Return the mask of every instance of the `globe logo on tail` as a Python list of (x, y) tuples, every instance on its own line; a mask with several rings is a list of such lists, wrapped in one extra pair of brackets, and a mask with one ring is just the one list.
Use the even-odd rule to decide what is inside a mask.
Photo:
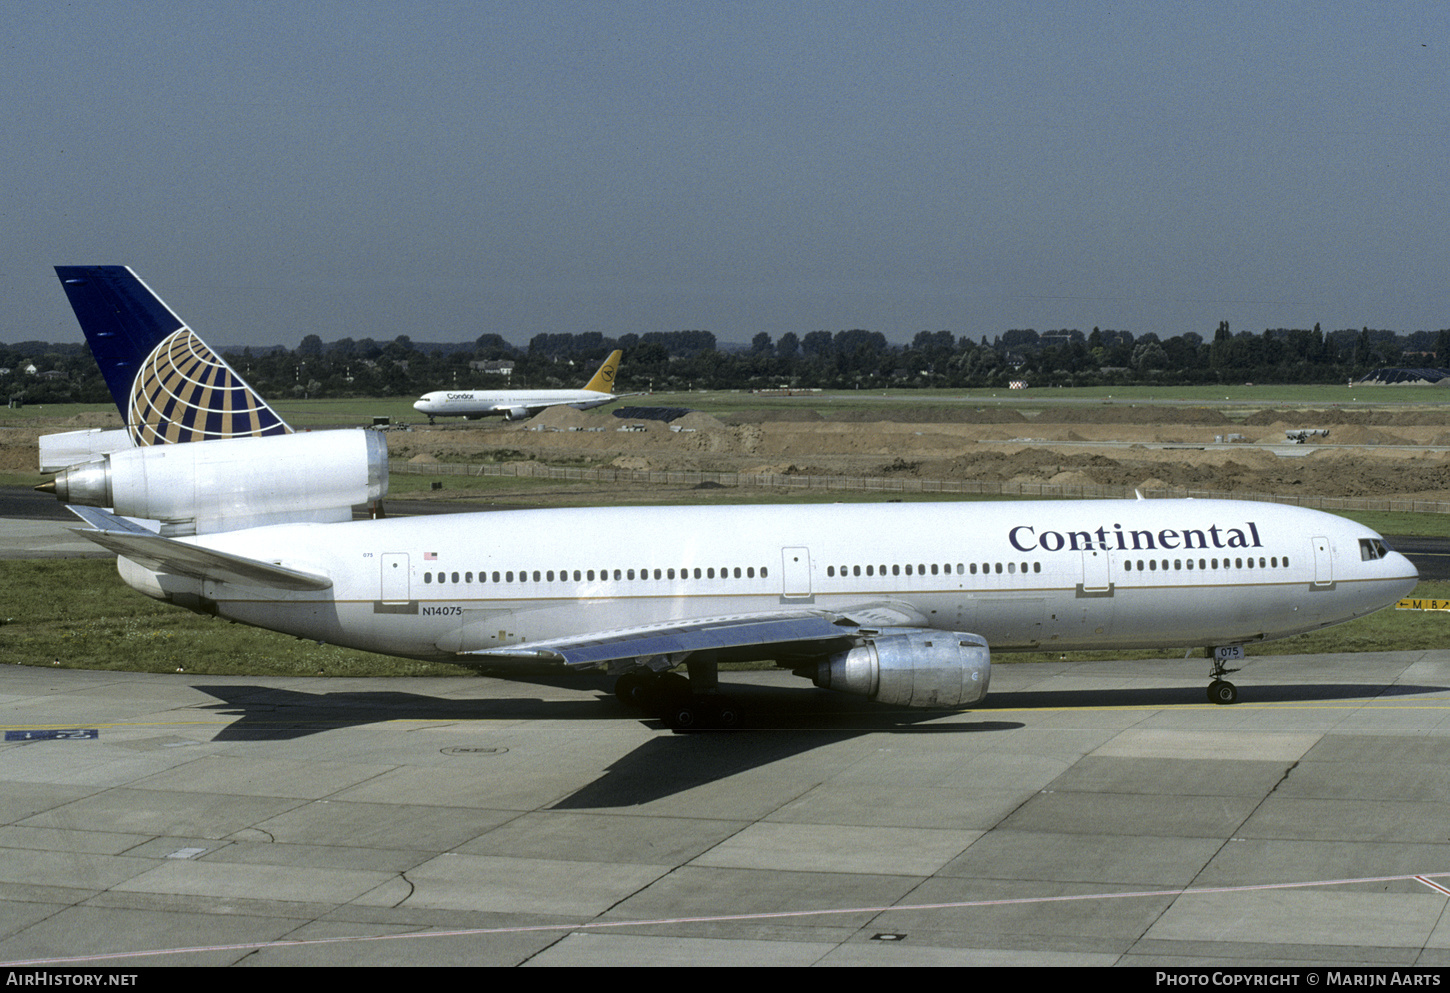
[(258, 437), (291, 433), (289, 428), (233, 370), (188, 328), (183, 326), (168, 336), (149, 354), (133, 382), (126, 424), (138, 447), (248, 436)]

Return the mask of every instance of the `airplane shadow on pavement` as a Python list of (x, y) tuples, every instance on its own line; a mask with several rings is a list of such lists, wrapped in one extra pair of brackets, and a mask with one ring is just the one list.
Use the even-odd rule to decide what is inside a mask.
[[(885, 707), (819, 690), (731, 685), (727, 688), (747, 716), (740, 729), (692, 734), (657, 734), (610, 764), (598, 779), (550, 806), (554, 809), (590, 809), (644, 804), (820, 748), (869, 734), (969, 734), (1010, 732), (1026, 726), (1019, 721), (991, 718), (991, 714), (1019, 710), (1207, 706), (1202, 689), (1185, 687), (1134, 689), (1002, 692), (989, 696), (982, 706), (962, 711), (927, 711)], [(353, 691), (313, 693), (238, 683), (196, 686), (221, 701), (209, 709), (238, 718), (215, 735), (215, 741), (277, 741), (388, 721), (615, 721), (634, 715), (647, 727), (664, 730), (663, 722), (628, 709), (604, 689), (608, 681), (601, 678), (597, 696), (565, 700), (516, 697), (461, 699), (391, 691)], [(1296, 683), (1252, 686), (1238, 706), (1411, 696), (1445, 692), (1443, 686)]]

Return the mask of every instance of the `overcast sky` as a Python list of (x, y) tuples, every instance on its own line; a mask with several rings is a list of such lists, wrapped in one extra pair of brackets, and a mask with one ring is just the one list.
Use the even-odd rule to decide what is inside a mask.
[(712, 330), (720, 341), (865, 327), (904, 343), (922, 329), (992, 337), (1012, 328), (1117, 328), (1160, 335), (1299, 326), (1450, 329), (1450, 4), (1439, 2), (794, 2), (170, 2), (166, 0), (11, 0), (6, 5), (0, 96), (6, 126), (0, 164), (0, 340), (82, 340), (51, 265), (128, 264), (212, 344), (297, 344), (303, 336), (463, 341), (494, 332), (521, 346), (537, 332)]

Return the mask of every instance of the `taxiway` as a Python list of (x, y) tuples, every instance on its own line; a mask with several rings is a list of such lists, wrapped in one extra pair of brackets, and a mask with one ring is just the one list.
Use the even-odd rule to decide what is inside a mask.
[(60, 965), (966, 965), (1450, 965), (1450, 845), (1444, 812), (1450, 797), (1450, 651), (1250, 659), (1239, 677), (1243, 702), (1228, 708), (1202, 703), (1203, 659), (995, 666), (987, 707), (944, 715), (860, 705), (778, 673), (729, 674), (730, 689), (756, 716), (746, 731), (680, 736), (617, 705), (603, 680), (524, 685), (483, 679), (245, 679), (4, 667), (0, 683), (0, 962)]

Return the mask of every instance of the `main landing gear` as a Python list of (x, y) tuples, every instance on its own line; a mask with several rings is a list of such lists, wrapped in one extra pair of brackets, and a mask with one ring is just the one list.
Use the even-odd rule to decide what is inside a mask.
[[(741, 710), (729, 697), (713, 691), (713, 685), (705, 692), (694, 692), (693, 684), (702, 677), (692, 671), (690, 679), (673, 672), (657, 674), (647, 669), (638, 669), (623, 673), (615, 683), (615, 696), (627, 706), (655, 714), (676, 732), (733, 729), (741, 724)], [(713, 682), (713, 666), (710, 671), (703, 674), (706, 682)]]

